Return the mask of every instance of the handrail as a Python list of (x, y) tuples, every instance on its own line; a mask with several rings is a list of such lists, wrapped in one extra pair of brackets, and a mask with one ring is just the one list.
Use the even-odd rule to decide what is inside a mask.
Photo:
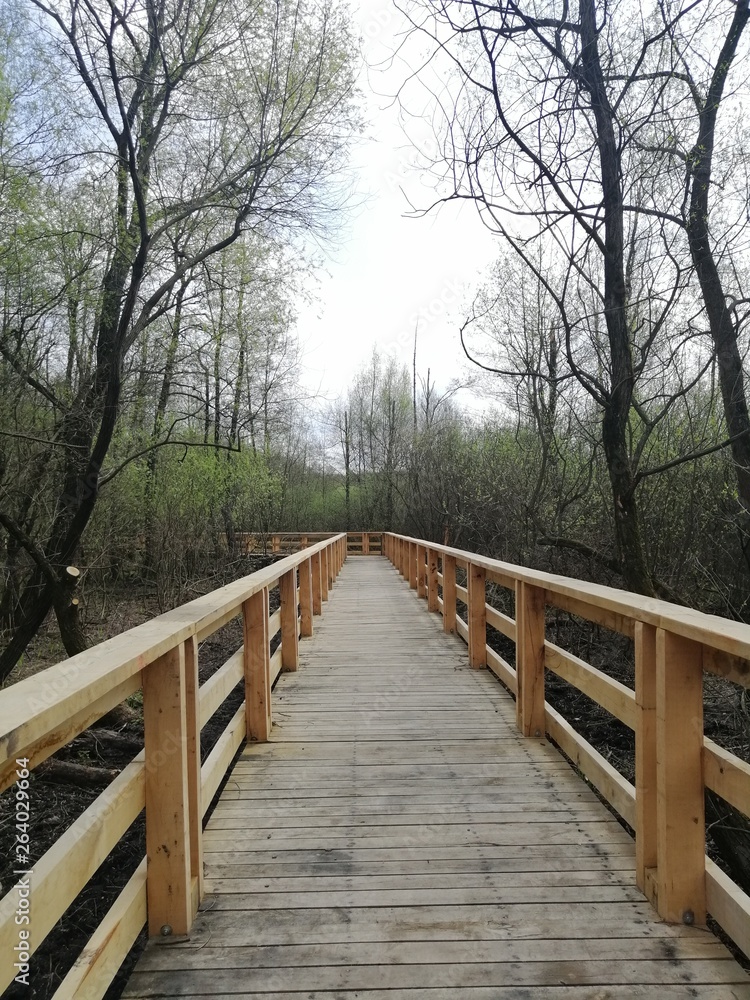
[[(287, 532), (274, 531), (270, 532), (239, 532), (235, 534), (235, 539), (246, 554), (263, 550), (275, 554), (286, 552), (296, 552), (320, 540), (332, 537), (332, 533), (320, 532)], [(349, 530), (347, 534), (347, 554), (352, 555), (381, 555), (382, 532), (378, 531)]]
[[(0, 901), (0, 993), (18, 975), (60, 917), (145, 808), (147, 856), (121, 892), (56, 993), (56, 1000), (85, 995), (88, 1000), (102, 997), (145, 923), (153, 935), (178, 936), (188, 934), (203, 895), (202, 820), (243, 740), (267, 740), (271, 724), (271, 686), (281, 670), (296, 671), (299, 661), (298, 638), (313, 634), (313, 616), (319, 615), (346, 557), (346, 534), (333, 535), (227, 586), (195, 600), (7, 688), (0, 693), (0, 791), (15, 783), (25, 816), (30, 771), (139, 689), (143, 690), (144, 749), (33, 866), (31, 899), (23, 877)], [(245, 642), (203, 686), (198, 686), (198, 642), (241, 614)], [(200, 731), (243, 678), (246, 696), (201, 767)], [(280, 610), (269, 614), (269, 590), (279, 585)], [(29, 916), (29, 931), (15, 920), (20, 911)], [(282, 639), (273, 657), (270, 653), (271, 641), (280, 631)]]
[[(467, 642), (470, 666), (489, 668), (515, 696), (517, 725), (525, 736), (549, 735), (636, 833), (636, 882), (666, 921), (704, 924), (709, 912), (745, 953), (750, 955), (750, 897), (705, 855), (705, 789), (711, 789), (746, 816), (750, 815), (750, 765), (703, 736), (703, 670), (750, 688), (750, 626), (633, 593), (518, 566), (459, 549), (399, 534), (384, 534), (384, 553), (432, 611), (442, 615), (444, 631), (458, 634)], [(635, 785), (631, 784), (545, 700), (545, 670), (550, 670), (572, 684), (635, 732)], [(635, 646), (635, 686), (633, 690), (545, 639), (545, 609), (548, 604), (633, 638)], [(490, 581), (514, 593), (516, 620), (487, 603), (486, 583)], [(487, 625), (514, 641), (516, 647), (515, 668), (487, 644)], [(457, 566), (466, 571), (466, 587), (456, 583)], [(457, 613), (457, 601), (467, 606), (466, 620)]]

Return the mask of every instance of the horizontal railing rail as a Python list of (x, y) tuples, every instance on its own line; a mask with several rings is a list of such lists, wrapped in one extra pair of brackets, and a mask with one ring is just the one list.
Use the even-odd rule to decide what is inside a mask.
[[(333, 537), (332, 533), (320, 532), (244, 532), (235, 534), (235, 542), (244, 554), (260, 553), (277, 555), (299, 551), (322, 540)], [(347, 535), (347, 554), (352, 555), (380, 555), (382, 550), (382, 532), (350, 531)]]
[[(747, 817), (750, 813), (750, 766), (703, 735), (703, 674), (705, 670), (747, 688), (750, 684), (750, 626), (633, 593), (525, 568), (440, 544), (386, 532), (383, 551), (431, 611), (442, 614), (444, 631), (457, 634), (467, 643), (471, 667), (488, 667), (515, 696), (517, 725), (525, 737), (549, 736), (635, 832), (637, 884), (666, 921), (705, 924), (708, 912), (745, 953), (750, 955), (750, 897), (706, 855), (705, 790), (710, 789)], [(630, 782), (545, 700), (545, 669), (557, 674), (635, 732), (635, 785)], [(633, 690), (548, 640), (545, 633), (545, 608), (558, 608), (634, 639), (635, 677)], [(488, 625), (515, 643), (515, 667), (510, 664), (486, 642)], [(487, 582), (511, 592), (515, 619), (487, 603)], [(466, 586), (457, 583), (457, 568), (465, 572)], [(467, 607), (465, 619), (458, 615), (457, 602)]]
[[(145, 924), (151, 936), (180, 936), (188, 933), (203, 895), (202, 821), (234, 757), (244, 740), (267, 740), (272, 721), (271, 687), (281, 670), (295, 671), (299, 661), (298, 638), (313, 635), (313, 617), (319, 615), (346, 557), (346, 535), (337, 533), (227, 586), (195, 600), (22, 681), (0, 692), (0, 791), (16, 785), (22, 818), (28, 811), (29, 775), (38, 765), (140, 689), (143, 696), (144, 748), (64, 833), (0, 901), (0, 992), (11, 982), (145, 808), (146, 855), (107, 913), (55, 994), (56, 999), (79, 997), (95, 1000), (103, 995)], [(199, 643), (238, 616), (242, 618), (244, 644), (201, 686), (198, 679)], [(244, 681), (244, 699), (201, 766), (200, 733), (240, 682)], [(269, 590), (279, 586), (279, 610), (269, 613)], [(28, 833), (16, 842), (22, 858)], [(272, 642), (280, 633), (280, 642), (271, 656)]]

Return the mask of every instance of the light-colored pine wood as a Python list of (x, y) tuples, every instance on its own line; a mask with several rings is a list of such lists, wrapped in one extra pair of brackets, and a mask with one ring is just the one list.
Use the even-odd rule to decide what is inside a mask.
[[(33, 872), (29, 879), (31, 891), (31, 946), (36, 950), (145, 806), (145, 781), (143, 759), (135, 759), (83, 813), (33, 866)], [(9, 891), (0, 904), (0, 990), (4, 990), (16, 975), (14, 946), (19, 943), (19, 928), (24, 927), (15, 922), (20, 896), (18, 886)]]
[(455, 558), (450, 555), (442, 555), (443, 594), (443, 625), (445, 633), (452, 634), (456, 632), (456, 565)]
[(229, 695), (236, 685), (244, 678), (244, 650), (241, 646), (200, 688), (199, 696), (200, 700), (200, 724), (201, 730)]
[(608, 675), (550, 642), (545, 642), (545, 667), (573, 685), (630, 728), (635, 730), (636, 720), (636, 704), (634, 692), (621, 683), (609, 677)]
[(197, 640), (195, 635), (184, 643), (186, 716), (187, 764), (188, 807), (190, 854), (190, 877), (197, 882), (192, 915), (194, 917), (203, 895), (202, 787), (201, 772), (201, 733), (199, 683), (199, 657)]
[(471, 564), (468, 571), (468, 629), (469, 663), (472, 668), (482, 668), (486, 666), (486, 594), (485, 571), (482, 567)]
[(545, 726), (548, 734), (581, 771), (586, 778), (612, 806), (621, 817), (633, 828), (635, 821), (635, 788), (624, 777), (555, 710), (546, 704), (545, 713)]
[(750, 764), (739, 759), (708, 738), (705, 737), (703, 755), (705, 784), (746, 816), (750, 816)]
[(169, 934), (184, 935), (189, 932), (193, 917), (191, 876), (190, 812), (188, 773), (185, 660), (184, 646), (180, 645), (144, 670), (143, 695), (146, 790), (146, 826), (148, 921), (149, 935), (158, 936), (167, 928)]
[(437, 554), (432, 548), (428, 548), (427, 553), (427, 592), (428, 610), (433, 613), (438, 611), (438, 558)]
[(308, 559), (299, 566), (300, 596), (300, 636), (305, 637), (310, 637), (314, 634), (313, 615), (313, 604), (312, 560)]
[(427, 553), (426, 547), (422, 545), (417, 545), (417, 596), (420, 598), (426, 598), (427, 594), (427, 569), (426, 565)]
[(524, 736), (544, 736), (545, 726), (544, 667), (545, 655), (545, 604), (543, 591), (520, 580), (516, 587), (516, 623), (517, 629), (516, 652), (516, 673), (517, 687), (516, 710), (518, 727)]
[(264, 590), (253, 596), (243, 604), (243, 624), (245, 683), (245, 699), (247, 730), (247, 738), (251, 740), (264, 741), (269, 738), (271, 727), (271, 698), (270, 653), (268, 634), (268, 591)]
[(114, 902), (53, 996), (53, 1000), (100, 1000), (119, 971), (123, 957), (130, 950), (146, 921), (146, 877), (147, 863), (145, 857)]
[(706, 858), (706, 892), (708, 909), (711, 914), (739, 947), (745, 955), (750, 955), (750, 897), (741, 889), (710, 859)]
[(516, 640), (516, 622), (511, 618), (488, 604), (486, 609), (487, 623), (515, 642)]
[(327, 602), (329, 598), (330, 581), (329, 558), (329, 550), (326, 546), (321, 553), (321, 583), (322, 587), (321, 591), (322, 601)]
[[(30, 748), (18, 751), (17, 756), (28, 758), (30, 770), (48, 758), (58, 750), (69, 743), (77, 736), (141, 688), (141, 673), (136, 673), (93, 703), (82, 708), (69, 719), (53, 724), (41, 742)], [(16, 782), (16, 756), (11, 756), (0, 765), (0, 792)], [(33, 706), (36, 697), (30, 694), (25, 707)], [(4, 689), (3, 694), (13, 692), (17, 684), (8, 689)], [(53, 693), (56, 689), (53, 682), (50, 689)], [(37, 677), (42, 677), (47, 671), (42, 671)]]
[[(379, 1000), (500, 1000), (634, 998), (684, 1000), (687, 988), (702, 1000), (748, 1000), (748, 979), (715, 939), (698, 929), (662, 924), (634, 885), (634, 845), (627, 833), (545, 739), (523, 740), (516, 730), (513, 703), (489, 671), (470, 670), (465, 646), (442, 628), (383, 560), (358, 559), (347, 562), (313, 642), (301, 646), (300, 672), (281, 675), (275, 692), (279, 718), (270, 742), (246, 746), (205, 831), (205, 855), (211, 898), (184, 946), (148, 949), (125, 995), (231, 997), (303, 997)], [(632, 823), (634, 790), (556, 714), (549, 714), (548, 729), (615, 802), (622, 798)]]
[(281, 632), (282, 669), (286, 671), (297, 671), (299, 664), (298, 633), (297, 575), (297, 569), (292, 569), (283, 575), (279, 581), (280, 601)]
[(409, 581), (411, 589), (418, 590), (418, 546), (417, 542), (409, 542)]
[(246, 715), (244, 702), (232, 718), (202, 766), (201, 773), (202, 805), (203, 817), (207, 811), (216, 793), (226, 775), (227, 769), (246, 736)]
[(639, 622), (635, 625), (635, 701), (637, 706), (635, 732), (636, 798), (635, 820), (636, 842), (636, 882), (642, 891), (646, 892), (646, 872), (657, 867), (657, 764), (656, 741), (656, 631), (652, 626)]
[(702, 652), (699, 645), (685, 638), (659, 629), (656, 636), (657, 811), (658, 909), (663, 919), (704, 924), (706, 917), (705, 862), (705, 820), (702, 763), (703, 739), (703, 691)]
[(312, 586), (313, 588), (313, 613), (316, 617), (322, 614), (322, 561), (320, 552), (315, 552), (311, 557)]

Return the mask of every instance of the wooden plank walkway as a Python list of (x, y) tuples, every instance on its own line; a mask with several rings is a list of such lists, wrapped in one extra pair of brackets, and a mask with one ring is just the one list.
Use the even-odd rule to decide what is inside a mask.
[(259, 997), (280, 1000), (584, 1000), (697, 997), (706, 1000), (750, 1000), (750, 980), (709, 932), (662, 924), (634, 885), (634, 847), (629, 836), (549, 744), (517, 736), (513, 702), (488, 672), (468, 669), (465, 644), (442, 632), (439, 616), (430, 615), (384, 558), (349, 558), (311, 639), (301, 643), (301, 672), (282, 676), (275, 691), (272, 742), (248, 747), (238, 762), (205, 832), (205, 857), (209, 892), (188, 943), (149, 945), (132, 976), (124, 997)]

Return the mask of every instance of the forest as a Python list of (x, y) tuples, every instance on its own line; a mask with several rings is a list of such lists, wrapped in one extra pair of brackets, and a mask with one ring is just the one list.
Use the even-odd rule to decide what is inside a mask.
[(316, 261), (335, 240), (349, 197), (343, 167), (362, 128), (359, 43), (347, 12), (332, 1), (246, 6), (218, 0), (116, 3), (6, 0), (0, 14), (0, 280), (4, 300), (0, 333), (0, 679), (10, 678), (44, 623), (59, 636), (61, 656), (86, 648), (103, 601), (145, 586), (164, 610), (244, 569), (238, 534), (249, 531), (391, 529), (746, 619), (750, 577), (750, 418), (747, 398), (748, 242), (747, 0), (599, 4), (412, 2), (403, 5), (405, 57), (418, 67), (397, 95), (402, 109), (429, 126), (413, 139), (431, 182), (417, 215), (446, 200), (469, 199), (497, 237), (497, 262), (466, 295), (454, 344), (467, 358), (465, 375), (444, 386), (431, 376), (429, 336), (415, 341), (413, 365), (378, 349), (337, 401), (307, 398), (295, 312)]

